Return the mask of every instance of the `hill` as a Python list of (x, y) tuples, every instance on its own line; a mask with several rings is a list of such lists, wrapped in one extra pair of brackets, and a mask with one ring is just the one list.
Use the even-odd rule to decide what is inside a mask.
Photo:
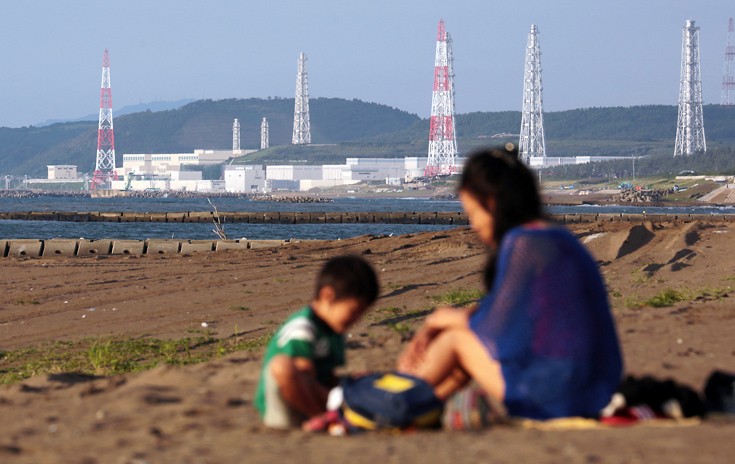
[[(260, 127), (263, 116), (269, 120), (270, 141), (272, 145), (290, 145), (293, 123), (293, 99), (274, 98), (270, 99), (251, 99), (203, 100), (191, 103), (177, 109), (155, 112), (149, 111), (114, 117), (116, 152), (119, 164), (123, 153), (190, 152), (195, 149), (230, 149), (232, 145), (232, 120), (238, 118), (241, 125), (241, 149), (258, 149), (260, 142)], [(97, 122), (69, 122), (40, 127), (0, 128), (0, 174), (46, 176), (46, 164), (77, 164), (81, 172), (93, 170), (96, 156)], [(336, 144), (363, 137), (368, 137), (406, 128), (419, 120), (418, 116), (380, 104), (332, 98), (317, 98), (310, 101), (312, 140), (315, 144)]]
[[(155, 112), (147, 111), (115, 117), (116, 151), (119, 163), (123, 153), (188, 152), (196, 149), (230, 149), (232, 139), (231, 130), (233, 118), (239, 118), (241, 125), (241, 148), (257, 149), (260, 142), (260, 124), (263, 117), (269, 120), (271, 148), (238, 160), (245, 163), (288, 163), (292, 162), (331, 163), (343, 162), (344, 158), (365, 156), (380, 157), (426, 156), (429, 120), (386, 105), (334, 98), (319, 98), (310, 100), (312, 146), (295, 147), (290, 145), (293, 116), (293, 99), (274, 98), (270, 99), (250, 99), (204, 100), (193, 102), (176, 109)], [(677, 115), (676, 106), (640, 106), (625, 108), (590, 108), (544, 113), (547, 151), (548, 156), (603, 155), (670, 156), (673, 152)], [(95, 161), (97, 122), (66, 122), (42, 127), (0, 128), (0, 174), (45, 176), (47, 164), (77, 164), (80, 171), (92, 171)], [(521, 117), (520, 112), (477, 112), (457, 115), (456, 124), (460, 153), (465, 154), (478, 146), (517, 140), (517, 135), (503, 136), (497, 134), (518, 133)], [(703, 110), (708, 147), (715, 149), (735, 146), (735, 109), (708, 104)]]

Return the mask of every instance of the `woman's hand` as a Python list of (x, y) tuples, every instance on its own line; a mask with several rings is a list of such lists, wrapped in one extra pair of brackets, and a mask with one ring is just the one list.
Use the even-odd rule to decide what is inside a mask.
[(467, 327), (470, 311), (464, 309), (460, 309), (448, 307), (443, 307), (435, 310), (426, 320), (424, 324), (417, 332), (399, 358), (397, 365), (399, 371), (410, 373), (414, 371), (420, 363), (424, 360), (425, 354), (432, 340), (442, 331), (449, 328), (462, 327)]

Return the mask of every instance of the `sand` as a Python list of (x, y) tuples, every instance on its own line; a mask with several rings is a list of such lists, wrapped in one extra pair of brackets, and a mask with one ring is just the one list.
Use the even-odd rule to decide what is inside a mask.
[[(642, 426), (600, 430), (539, 431), (501, 427), (479, 432), (425, 431), (398, 435), (378, 433), (342, 438), (263, 429), (252, 406), (263, 344), (253, 343), (254, 348), (231, 353), (203, 363), (184, 366), (161, 365), (143, 372), (98, 377), (64, 373), (43, 374), (0, 388), (0, 463), (308, 462), (495, 462), (646, 463), (733, 462), (735, 423), (711, 420), (695, 426), (661, 427)], [(406, 329), (417, 325), (440, 296), (451, 290), (481, 289), (480, 272), (486, 252), (466, 227), (448, 231), (393, 237), (365, 237), (329, 242), (302, 242), (271, 250), (249, 250), (169, 256), (26, 259), (2, 259), (3, 283), (0, 298), (0, 350), (16, 352), (60, 340), (77, 341), (97, 337), (177, 339), (205, 333), (220, 339), (264, 340), (288, 314), (309, 301), (315, 272), (327, 258), (345, 252), (361, 253), (377, 268), (383, 288), (382, 298), (349, 335), (348, 371), (389, 369), (405, 342)], [(671, 377), (699, 390), (712, 369), (735, 371), (733, 288), (735, 284), (735, 223), (719, 222), (619, 223), (574, 224), (571, 228), (597, 257), (608, 285), (629, 374)], [(680, 290), (683, 300), (662, 309), (641, 304), (666, 289)]]

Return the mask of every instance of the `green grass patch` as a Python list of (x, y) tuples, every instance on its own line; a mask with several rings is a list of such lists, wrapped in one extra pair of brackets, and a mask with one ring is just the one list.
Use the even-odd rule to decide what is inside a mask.
[(142, 371), (152, 368), (160, 364), (183, 365), (203, 362), (238, 351), (247, 351), (263, 348), (269, 339), (270, 335), (253, 338), (246, 338), (236, 335), (220, 340), (210, 335), (203, 335), (178, 339), (135, 338), (128, 339), (112, 338), (85, 338), (80, 340), (50, 343), (37, 347), (0, 352), (0, 384), (10, 384), (38, 375), (66, 372), (77, 372), (98, 375), (111, 375)]
[(643, 306), (660, 307), (666, 307), (671, 306), (679, 302), (688, 300), (687, 295), (683, 292), (671, 289), (667, 289), (654, 296), (643, 302)]
[(439, 304), (455, 306), (465, 306), (474, 303), (484, 296), (484, 292), (476, 289), (458, 289), (454, 290), (451, 290), (445, 293), (431, 297), (432, 300)]

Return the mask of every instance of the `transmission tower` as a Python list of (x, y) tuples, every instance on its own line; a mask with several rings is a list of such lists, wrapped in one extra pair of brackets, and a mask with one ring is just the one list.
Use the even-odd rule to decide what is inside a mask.
[(434, 72), (434, 82), (433, 86), (427, 166), (424, 175), (431, 177), (456, 172), (455, 157), (458, 153), (455, 131), (454, 110), (454, 81), (452, 43), (450, 35), (446, 32), (444, 22), (440, 20), (438, 26)]
[(531, 25), (526, 50), (523, 95), (522, 116), (519, 143), (519, 155), (523, 161), (530, 164), (530, 157), (542, 158), (545, 164), (545, 143), (543, 121), (541, 64), (540, 44), (538, 38), (538, 30), (535, 25)]
[(733, 34), (735, 31), (735, 26), (732, 18), (729, 18), (729, 22), (727, 44), (725, 50), (725, 59), (723, 77), (722, 88), (721, 105), (726, 106), (730, 106), (735, 105), (735, 70), (733, 67), (733, 61), (735, 58), (735, 44), (733, 44)]
[(269, 147), (269, 125), (267, 119), (264, 117), (261, 124), (261, 139), (260, 150), (265, 149)]
[(238, 119), (234, 119), (232, 132), (233, 136), (233, 141), (232, 150), (234, 154), (239, 154), (241, 149), (240, 138), (240, 124)]
[(109, 182), (117, 177), (115, 171), (115, 156), (111, 86), (110, 81), (110, 63), (108, 50), (105, 48), (103, 56), (102, 76), (101, 80), (100, 103), (98, 131), (98, 140), (95, 169), (92, 181), (92, 189), (105, 188), (109, 188)]
[(682, 42), (682, 51), (678, 117), (674, 156), (706, 152), (706, 146), (703, 119), (699, 45), (699, 27), (694, 27), (694, 20), (687, 20), (683, 29)]
[(306, 55), (302, 52), (299, 57), (297, 75), (294, 114), (294, 124), (292, 142), (294, 145), (311, 144), (310, 129), (309, 107), (308, 86), (308, 75), (306, 71)]

